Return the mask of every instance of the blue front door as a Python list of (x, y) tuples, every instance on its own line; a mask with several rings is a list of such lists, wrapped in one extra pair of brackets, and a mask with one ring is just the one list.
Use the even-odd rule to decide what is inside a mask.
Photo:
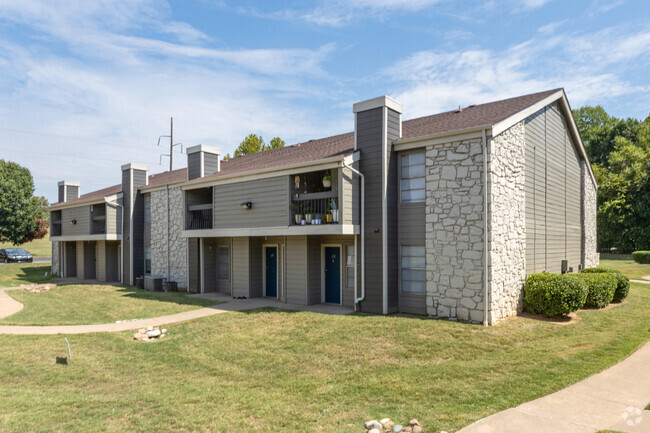
[(265, 283), (266, 291), (265, 295), (269, 297), (277, 297), (277, 247), (265, 247)]
[(340, 247), (325, 247), (325, 302), (328, 303), (341, 304), (340, 286), (341, 282), (340, 265)]

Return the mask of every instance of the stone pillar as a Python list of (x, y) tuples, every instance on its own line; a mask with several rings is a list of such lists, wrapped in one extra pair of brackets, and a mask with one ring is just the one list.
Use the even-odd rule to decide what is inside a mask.
[(584, 267), (586, 268), (598, 266), (599, 262), (599, 254), (597, 248), (597, 192), (596, 187), (586, 166), (584, 161), (582, 162), (583, 190), (583, 235), (584, 239), (583, 243), (584, 253)]
[[(187, 241), (181, 236), (183, 220), (184, 199), (182, 190), (177, 185), (168, 189), (162, 189), (151, 192), (151, 249), (152, 275), (163, 275), (171, 281), (176, 281), (180, 288), (187, 288), (188, 284), (187, 255)], [(169, 220), (168, 217), (168, 202), (169, 204)]]
[(51, 254), (51, 271), (52, 275), (60, 276), (60, 265), (61, 261), (60, 254), (60, 245), (58, 241), (52, 241), (51, 244), (52, 251)]
[(483, 195), (483, 160), (481, 138), (452, 142), (426, 147), (426, 201), (425, 205), (426, 221), (426, 292), (427, 314), (438, 317), (481, 323), (484, 316), (483, 276), (484, 226)]

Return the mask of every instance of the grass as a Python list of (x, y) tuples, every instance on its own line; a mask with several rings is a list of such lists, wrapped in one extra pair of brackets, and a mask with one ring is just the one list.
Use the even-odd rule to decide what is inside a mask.
[(46, 238), (36, 240), (17, 246), (16, 246), (9, 242), (4, 242), (0, 243), (0, 249), (7, 248), (22, 248), (26, 250), (31, 253), (35, 257), (51, 257), (52, 253), (51, 248), (51, 243), (49, 240), (49, 236), (44, 237)]
[(635, 279), (641, 279), (645, 276), (650, 276), (650, 264), (640, 264), (633, 261), (631, 255), (601, 254), (600, 266), (607, 267), (611, 267), (619, 270), (628, 276), (628, 278)]
[(155, 317), (183, 312), (206, 306), (217, 304), (219, 302), (188, 297), (185, 293), (174, 293), (152, 292), (134, 288), (129, 286), (95, 285), (67, 285), (56, 287), (44, 293), (31, 293), (21, 290), (13, 290), (8, 292), (11, 297), (24, 304), (24, 309), (0, 321), (1, 325), (67, 325), (112, 323), (118, 320), (124, 320)]
[(8, 264), (0, 264), (0, 287), (16, 287), (22, 284), (43, 283), (49, 282), (52, 278), (51, 273), (51, 267), (49, 264), (45, 265), (36, 263), (31, 264), (21, 263), (12, 263)]
[(362, 430), (364, 420), (388, 417), (403, 423), (415, 417), (424, 425), (425, 431), (454, 431), (478, 419), (550, 393), (599, 372), (621, 360), (650, 339), (650, 285), (634, 283), (627, 301), (611, 309), (580, 311), (581, 320), (569, 327), (516, 317), (490, 328), (447, 321), (412, 317), (359, 315), (329, 316), (305, 312), (281, 312), (267, 309), (248, 312), (234, 312), (169, 326), (169, 336), (157, 343), (134, 342), (130, 332), (68, 336), (73, 354), (67, 365), (55, 364), (55, 358), (67, 356), (63, 336), (0, 336), (0, 412), (0, 431), (150, 431), (345, 432)]

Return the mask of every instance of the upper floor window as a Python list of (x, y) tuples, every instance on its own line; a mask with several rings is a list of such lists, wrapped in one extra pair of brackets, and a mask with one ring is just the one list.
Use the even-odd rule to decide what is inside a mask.
[(425, 200), (425, 151), (420, 151), (401, 155), (401, 175), (400, 184), (401, 202), (417, 202)]

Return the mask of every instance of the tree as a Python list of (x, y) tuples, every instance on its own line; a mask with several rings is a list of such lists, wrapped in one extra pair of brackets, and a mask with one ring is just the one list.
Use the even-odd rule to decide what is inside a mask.
[(259, 152), (263, 151), (277, 148), (284, 147), (285, 142), (278, 137), (274, 137), (268, 145), (263, 140), (262, 136), (258, 136), (254, 134), (250, 134), (243, 140), (235, 151), (234, 154), (235, 157)]
[(609, 251), (614, 248), (620, 252), (629, 252), (641, 249), (650, 249), (650, 178), (650, 115), (642, 123), (635, 119), (619, 119), (608, 115), (602, 107), (583, 107), (573, 112), (591, 161), (594, 173), (599, 184), (598, 195), (598, 243), (600, 251)]
[(41, 198), (33, 196), (34, 188), (33, 179), (29, 170), (13, 162), (0, 161), (0, 242), (8, 241), (16, 245), (35, 239), (43, 238), (47, 233), (48, 224), (44, 217)]

